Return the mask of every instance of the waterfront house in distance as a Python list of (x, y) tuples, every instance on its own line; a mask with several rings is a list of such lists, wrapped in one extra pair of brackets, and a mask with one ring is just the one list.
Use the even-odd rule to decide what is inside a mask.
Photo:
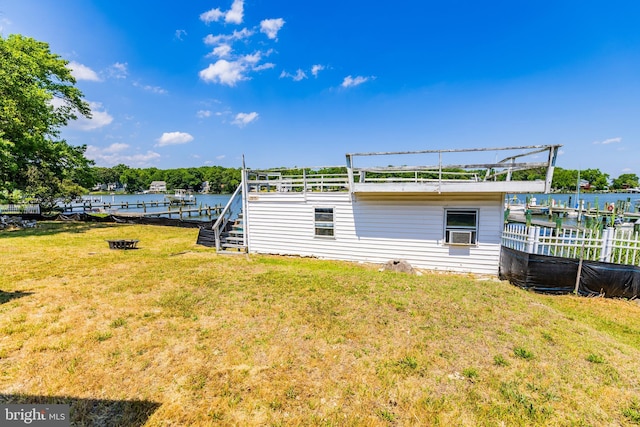
[(163, 193), (167, 191), (166, 181), (152, 181), (149, 188), (149, 192), (152, 193)]
[[(243, 170), (243, 182), (214, 226), (216, 246), (219, 250), (239, 247), (251, 253), (309, 256), (328, 259), (381, 263), (397, 259), (405, 260), (415, 267), (424, 269), (498, 275), (505, 207), (505, 195), (509, 193), (549, 193), (559, 144), (498, 148), (428, 150), (412, 152), (363, 153), (347, 154), (345, 173), (321, 174), (314, 170), (304, 169), (302, 175), (292, 175), (286, 170), (259, 171), (247, 169)], [(514, 172), (533, 168), (546, 170), (546, 179), (538, 181), (515, 181)], [(243, 213), (238, 220), (244, 223), (232, 230), (224, 223), (235, 216), (230, 213), (235, 203)], [(414, 160), (420, 161), (419, 166), (407, 166)], [(379, 163), (402, 165), (379, 167)]]

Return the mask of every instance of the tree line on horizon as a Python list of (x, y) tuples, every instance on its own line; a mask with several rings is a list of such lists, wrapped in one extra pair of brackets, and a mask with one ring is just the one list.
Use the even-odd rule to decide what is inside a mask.
[[(604, 173), (597, 169), (584, 169), (578, 170), (555, 167), (551, 186), (554, 191), (577, 191), (580, 180), (581, 189), (588, 191), (623, 190), (629, 188), (637, 188), (639, 185), (639, 178), (636, 174), (630, 173), (624, 173), (616, 178), (611, 179), (609, 174)], [(520, 180), (544, 180), (547, 172), (543, 169), (533, 169), (525, 171), (518, 171), (513, 173), (513, 179)]]
[(171, 169), (159, 169), (154, 167), (144, 168), (132, 168), (122, 163), (113, 167), (91, 167), (93, 178), (89, 190), (100, 184), (113, 184), (129, 193), (135, 193), (149, 190), (151, 183), (155, 181), (165, 181), (168, 190), (185, 189), (197, 192), (203, 191), (205, 181), (209, 184), (208, 192), (217, 194), (232, 193), (241, 182), (241, 169), (218, 166), (207, 166)]

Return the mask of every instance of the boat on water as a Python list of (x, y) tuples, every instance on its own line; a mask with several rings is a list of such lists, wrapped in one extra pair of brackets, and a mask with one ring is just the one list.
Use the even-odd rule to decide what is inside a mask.
[(518, 199), (517, 194), (506, 198), (504, 208), (512, 213), (524, 213), (526, 209), (526, 204)]
[(508, 197), (505, 202), (505, 209), (512, 213), (519, 213), (524, 214), (528, 211), (531, 215), (547, 215), (549, 211), (549, 207), (547, 206), (537, 204), (537, 199), (534, 197), (528, 198), (526, 202), (522, 202), (518, 197), (514, 195), (513, 197)]
[(172, 204), (182, 204), (187, 202), (191, 202), (195, 201), (195, 196), (186, 190), (184, 189), (176, 189), (174, 195), (165, 195), (165, 198)]

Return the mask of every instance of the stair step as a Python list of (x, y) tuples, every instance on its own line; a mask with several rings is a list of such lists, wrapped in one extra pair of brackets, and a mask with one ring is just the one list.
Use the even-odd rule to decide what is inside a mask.
[(236, 243), (243, 244), (244, 242), (244, 238), (242, 237), (229, 237), (223, 240), (223, 244), (226, 243)]
[(245, 247), (245, 246), (241, 244), (224, 243), (220, 246), (225, 249), (229, 248), (244, 249)]

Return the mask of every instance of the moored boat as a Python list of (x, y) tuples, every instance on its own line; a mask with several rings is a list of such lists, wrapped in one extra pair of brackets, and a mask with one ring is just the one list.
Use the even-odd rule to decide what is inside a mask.
[(165, 198), (168, 199), (171, 204), (181, 204), (187, 202), (191, 202), (195, 201), (195, 196), (184, 189), (176, 189), (174, 195), (165, 195)]

